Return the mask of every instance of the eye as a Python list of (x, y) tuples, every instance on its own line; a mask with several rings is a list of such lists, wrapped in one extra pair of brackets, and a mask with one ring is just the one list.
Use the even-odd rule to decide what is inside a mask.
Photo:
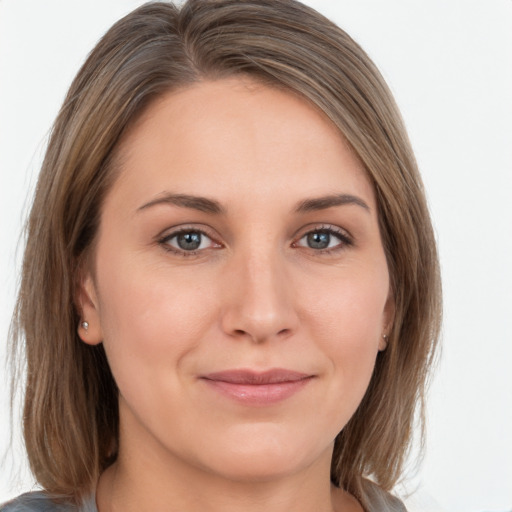
[(212, 240), (207, 234), (200, 230), (194, 229), (181, 229), (181, 230), (170, 233), (159, 240), (159, 242), (167, 250), (185, 255), (195, 254), (198, 251), (211, 248), (220, 247), (220, 245)]
[(295, 245), (297, 246), (304, 247), (318, 251), (327, 251), (339, 249), (352, 245), (352, 242), (349, 236), (339, 230), (329, 227), (331, 228), (322, 228), (309, 231), (301, 237)]

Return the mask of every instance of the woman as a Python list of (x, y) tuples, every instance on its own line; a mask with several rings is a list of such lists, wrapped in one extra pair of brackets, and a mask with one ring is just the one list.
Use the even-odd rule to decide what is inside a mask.
[(45, 492), (22, 496), (1, 510), (248, 510), (361, 511), (404, 510), (388, 492), (401, 475), (416, 411), (421, 417), (425, 383), (435, 351), (440, 315), (440, 288), (435, 243), (420, 179), (401, 119), (387, 87), (368, 57), (343, 31), (312, 10), (294, 1), (189, 0), (180, 8), (164, 2), (143, 6), (116, 23), (97, 45), (75, 79), (54, 126), (28, 224), (26, 249), (15, 325), (14, 350), (25, 350), (28, 367), (23, 431), (32, 470)]

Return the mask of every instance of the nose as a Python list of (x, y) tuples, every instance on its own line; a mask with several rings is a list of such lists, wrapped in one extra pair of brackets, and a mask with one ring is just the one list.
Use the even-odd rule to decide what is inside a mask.
[(241, 255), (233, 260), (226, 274), (224, 283), (225, 289), (222, 316), (222, 329), (230, 336), (241, 339), (248, 339), (255, 343), (260, 343), (274, 339), (283, 339), (292, 335), (298, 327), (298, 317), (294, 301), (293, 287), (283, 258), (269, 252), (263, 253), (253, 253), (247, 256)]

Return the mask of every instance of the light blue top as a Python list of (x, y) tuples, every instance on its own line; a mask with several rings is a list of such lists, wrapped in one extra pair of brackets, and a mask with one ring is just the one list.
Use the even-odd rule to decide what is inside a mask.
[[(0, 506), (0, 512), (98, 512), (95, 501), (94, 494), (85, 500), (81, 505), (77, 506), (70, 504), (59, 504), (51, 500), (48, 495), (39, 491), (24, 494)], [(364, 501), (368, 504), (366, 512), (407, 512), (405, 507), (402, 502), (390, 494), (384, 491), (374, 483), (368, 480), (363, 480), (363, 487)]]
[(24, 494), (0, 506), (0, 512), (98, 512), (95, 501), (95, 497), (93, 494), (79, 506), (62, 503), (59, 504), (51, 500), (45, 493), (39, 491)]

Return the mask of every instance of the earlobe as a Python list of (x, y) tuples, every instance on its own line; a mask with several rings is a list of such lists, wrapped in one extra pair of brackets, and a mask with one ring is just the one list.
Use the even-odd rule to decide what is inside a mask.
[(379, 340), (378, 350), (381, 352), (385, 350), (386, 350), (388, 343), (388, 339), (389, 339), (387, 334), (382, 334), (380, 341)]
[(80, 315), (80, 319), (78, 327), (78, 334), (82, 341), (90, 345), (97, 345), (103, 341), (103, 336), (100, 322), (99, 307), (97, 295), (94, 283), (91, 275), (88, 274), (80, 280), (77, 296), (77, 304)]
[(388, 347), (389, 339), (389, 334), (393, 328), (395, 313), (395, 301), (391, 290), (390, 290), (386, 303), (384, 310), (384, 319), (383, 332), (381, 337), (379, 341), (378, 350), (383, 352)]

